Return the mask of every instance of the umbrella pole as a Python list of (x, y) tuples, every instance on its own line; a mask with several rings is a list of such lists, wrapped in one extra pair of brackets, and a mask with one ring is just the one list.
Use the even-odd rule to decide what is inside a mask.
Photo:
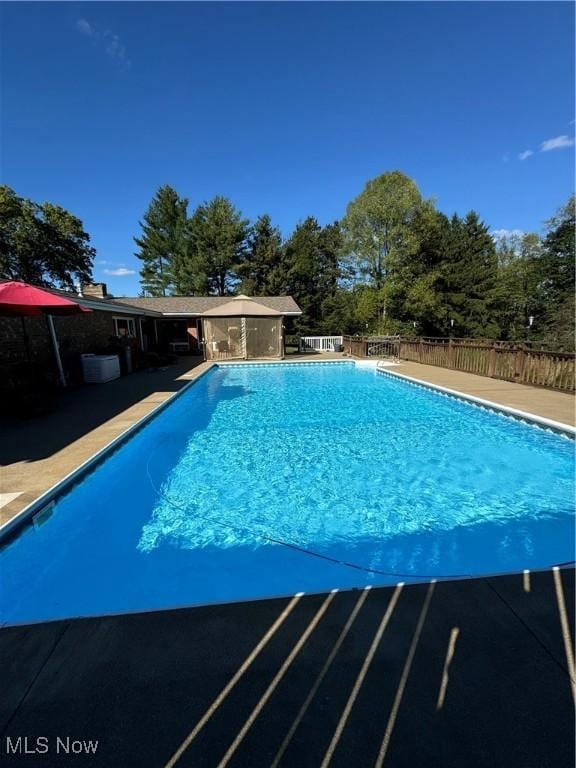
[(26, 327), (25, 319), (23, 315), (21, 315), (21, 322), (23, 334), (25, 349), (26, 350), (27, 362), (30, 363), (31, 361), (31, 352), (30, 348), (29, 339)]
[(64, 372), (60, 355), (59, 347), (55, 330), (53, 322), (53, 317), (49, 313), (46, 317), (54, 350), (59, 373), (60, 382), (63, 387), (66, 387), (66, 380)]

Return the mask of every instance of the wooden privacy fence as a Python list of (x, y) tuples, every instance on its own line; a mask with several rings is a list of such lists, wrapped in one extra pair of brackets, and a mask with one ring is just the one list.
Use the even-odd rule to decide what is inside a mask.
[(370, 337), (357, 337), (343, 336), (344, 349), (348, 354), (359, 357), (367, 357), (375, 354), (383, 356), (393, 356), (405, 360), (447, 368), (514, 382), (572, 392), (576, 389), (576, 357), (574, 353), (552, 352), (512, 346), (499, 342), (477, 342), (472, 340), (424, 338), (417, 340), (399, 339), (397, 344), (390, 344), (392, 351), (388, 354), (384, 351), (373, 352), (376, 346)]
[(358, 357), (387, 357), (398, 358), (399, 354), (401, 340), (399, 336), (378, 336), (362, 337), (342, 336), (342, 342), (345, 353)]

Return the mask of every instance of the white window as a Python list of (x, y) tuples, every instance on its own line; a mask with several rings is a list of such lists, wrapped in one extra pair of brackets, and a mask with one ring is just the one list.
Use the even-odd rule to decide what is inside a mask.
[(121, 337), (136, 337), (135, 324), (135, 320), (132, 318), (113, 317), (115, 335)]

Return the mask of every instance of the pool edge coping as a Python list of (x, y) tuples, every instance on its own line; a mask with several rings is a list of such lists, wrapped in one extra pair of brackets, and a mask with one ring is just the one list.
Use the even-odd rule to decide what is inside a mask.
[(547, 428), (576, 439), (576, 427), (509, 406), (446, 387), (391, 370), (392, 366), (381, 367), (377, 366), (377, 372), (385, 375), (387, 374), (397, 378), (450, 396), (456, 399), (467, 401), (481, 406), (489, 410), (508, 415), (519, 421), (527, 421), (538, 426)]

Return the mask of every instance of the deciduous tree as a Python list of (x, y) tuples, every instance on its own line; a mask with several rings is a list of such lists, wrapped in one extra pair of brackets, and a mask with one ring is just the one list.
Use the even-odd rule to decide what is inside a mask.
[(542, 312), (539, 286), (542, 278), (542, 260), (543, 252), (541, 239), (535, 232), (522, 235), (512, 235), (505, 238), (500, 238), (497, 244), (498, 266), (498, 282), (496, 292), (499, 322), (502, 338), (512, 341), (522, 341), (526, 339), (529, 327), (529, 318), (537, 315), (541, 316)]
[(89, 283), (92, 278), (92, 266), (96, 250), (90, 246), (90, 238), (80, 219), (60, 206), (48, 202), (40, 204), (20, 197), (8, 186), (0, 186), (0, 278), (25, 281), (31, 283), (68, 289), (72, 289), (80, 283)]
[(564, 206), (546, 223), (547, 233), (543, 242), (542, 275), (540, 286), (540, 296), (543, 308), (542, 317), (535, 318), (535, 332), (556, 346), (573, 352), (575, 343), (574, 310), (576, 249), (575, 244), (576, 222), (575, 217), (576, 199), (573, 194)]
[[(414, 182), (398, 170), (384, 174), (368, 182), (363, 192), (348, 205), (342, 224), (345, 237), (345, 249), (356, 272), (376, 288), (379, 296), (385, 299), (386, 293), (381, 292), (399, 264), (417, 251), (419, 243), (414, 224), (416, 218), (426, 204)], [(386, 304), (384, 300), (380, 308), (383, 317), (386, 313)]]

